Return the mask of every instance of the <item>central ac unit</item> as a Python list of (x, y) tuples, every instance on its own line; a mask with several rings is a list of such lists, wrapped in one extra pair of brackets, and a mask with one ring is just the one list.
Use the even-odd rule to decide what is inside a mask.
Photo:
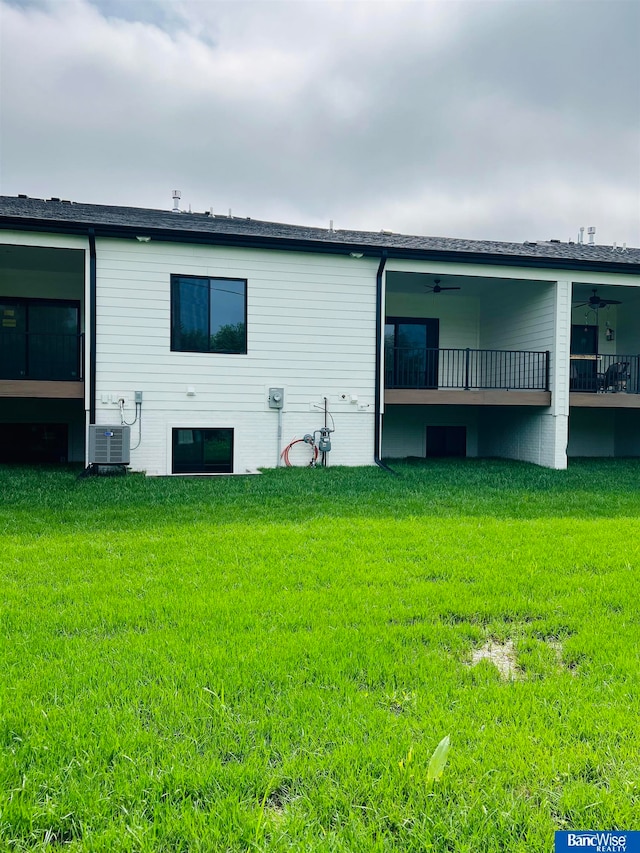
[(130, 461), (130, 427), (125, 425), (106, 426), (98, 425), (89, 425), (89, 434), (88, 461), (90, 465), (128, 465)]

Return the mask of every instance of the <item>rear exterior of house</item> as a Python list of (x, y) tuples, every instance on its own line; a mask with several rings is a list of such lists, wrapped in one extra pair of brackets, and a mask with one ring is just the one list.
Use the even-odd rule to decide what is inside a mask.
[[(130, 424), (131, 468), (153, 475), (245, 472), (279, 464), (281, 451), (291, 442), (326, 425), (333, 429), (328, 465), (367, 465), (384, 456), (500, 456), (563, 469), (569, 455), (640, 455), (639, 316), (640, 251), (555, 243), (522, 246), (304, 228), (225, 217), (5, 197), (0, 203), (0, 431), (3, 462), (89, 462), (88, 428)], [(311, 447), (300, 442), (291, 453), (299, 465), (311, 459)]]

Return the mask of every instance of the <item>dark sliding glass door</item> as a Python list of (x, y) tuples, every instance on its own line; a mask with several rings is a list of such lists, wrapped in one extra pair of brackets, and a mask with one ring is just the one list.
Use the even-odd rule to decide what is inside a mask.
[(78, 302), (55, 300), (0, 299), (0, 379), (52, 380), (80, 380), (80, 307)]
[(385, 340), (386, 388), (438, 388), (439, 334), (439, 320), (435, 318), (400, 318), (388, 317), (385, 326)]

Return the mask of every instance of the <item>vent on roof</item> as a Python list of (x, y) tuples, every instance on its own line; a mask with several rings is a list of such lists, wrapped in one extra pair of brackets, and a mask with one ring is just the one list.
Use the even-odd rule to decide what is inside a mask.
[(29, 197), (25, 194), (18, 194), (18, 196), (17, 197), (21, 199), (26, 199)]

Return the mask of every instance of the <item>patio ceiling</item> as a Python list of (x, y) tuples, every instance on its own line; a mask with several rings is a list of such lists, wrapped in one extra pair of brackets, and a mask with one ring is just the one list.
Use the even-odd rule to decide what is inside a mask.
[[(387, 293), (422, 294), (435, 299), (450, 299), (462, 295), (476, 298), (493, 295), (506, 287), (515, 287), (521, 289), (534, 285), (549, 286), (549, 282), (530, 280), (499, 278), (490, 278), (467, 276), (456, 276), (437, 273), (416, 273), (392, 271), (387, 271), (386, 276)], [(440, 287), (461, 287), (460, 291), (445, 291), (439, 294), (431, 294), (425, 287), (434, 285), (435, 279), (439, 279)]]

